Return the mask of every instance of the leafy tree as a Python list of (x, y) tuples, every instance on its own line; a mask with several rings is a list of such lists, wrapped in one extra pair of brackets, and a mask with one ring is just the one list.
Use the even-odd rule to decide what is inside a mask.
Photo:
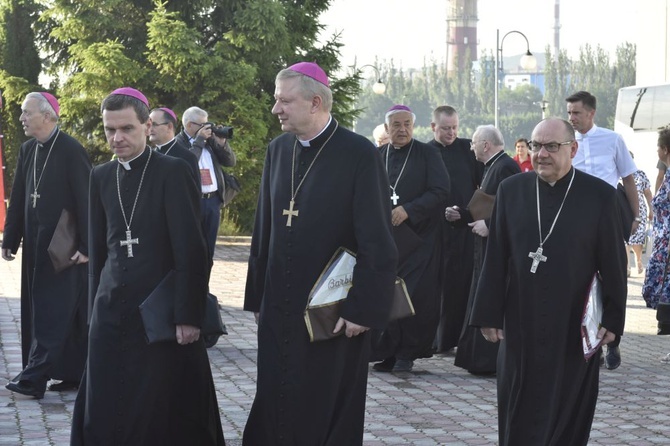
[[(232, 172), (240, 179), (243, 189), (226, 213), (226, 227), (246, 232), (251, 229), (266, 146), (270, 139), (281, 132), (278, 121), (269, 113), (273, 100), (275, 75), (282, 68), (301, 60), (315, 60), (330, 74), (339, 69), (339, 35), (333, 36), (323, 44), (316, 45), (322, 26), (317, 19), (330, 5), (330, 0), (193, 0), (189, 1), (165, 0), (52, 0), (39, 19), (38, 49), (52, 62), (43, 69), (54, 78), (62, 106), (62, 127), (88, 147), (96, 164), (109, 158), (100, 120), (99, 103), (110, 91), (124, 85), (131, 85), (143, 91), (152, 105), (169, 107), (181, 114), (188, 106), (197, 105), (208, 111), (211, 121), (235, 127), (235, 138), (232, 142), (239, 162)], [(330, 80), (334, 101), (333, 115), (345, 126), (351, 126), (358, 113), (353, 104), (361, 86), (353, 76)]]

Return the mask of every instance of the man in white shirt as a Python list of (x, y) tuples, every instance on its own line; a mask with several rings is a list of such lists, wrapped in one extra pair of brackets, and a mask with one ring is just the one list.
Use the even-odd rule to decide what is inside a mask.
[[(635, 231), (640, 222), (638, 197), (633, 175), (637, 168), (622, 137), (614, 131), (596, 126), (594, 122), (594, 118), (596, 111), (596, 97), (586, 91), (580, 91), (566, 98), (568, 118), (575, 131), (575, 138), (578, 143), (578, 150), (573, 160), (572, 164), (575, 168), (597, 177), (605, 181), (616, 188), (620, 177), (626, 193), (626, 197), (635, 217), (630, 233)], [(609, 344), (605, 361), (606, 367), (611, 370), (618, 368), (621, 361), (619, 347), (620, 338), (618, 335), (615, 341)]]

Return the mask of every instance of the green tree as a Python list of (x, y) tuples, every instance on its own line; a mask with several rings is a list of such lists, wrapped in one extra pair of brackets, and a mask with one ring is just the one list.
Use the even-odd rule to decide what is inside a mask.
[[(129, 0), (51, 0), (39, 20), (38, 48), (53, 62), (44, 70), (54, 77), (62, 105), (62, 127), (88, 147), (95, 163), (107, 160), (109, 156), (101, 126), (99, 107), (102, 98), (112, 90), (124, 85), (136, 86), (146, 94), (151, 104), (167, 106), (179, 113), (191, 105), (197, 105), (208, 111), (212, 122), (234, 126), (236, 138), (232, 141), (239, 163), (232, 171), (241, 181), (243, 189), (226, 213), (227, 225), (247, 233), (252, 226), (265, 149), (269, 140), (281, 132), (277, 119), (269, 113), (273, 100), (275, 75), (282, 68), (301, 60), (315, 60), (329, 73), (338, 72), (340, 45), (337, 34), (321, 45), (316, 45), (322, 26), (317, 19), (329, 6), (330, 0), (195, 0), (191, 1)], [(331, 79), (334, 102), (333, 114), (344, 126), (351, 126), (357, 114), (354, 103), (360, 87), (354, 78)]]

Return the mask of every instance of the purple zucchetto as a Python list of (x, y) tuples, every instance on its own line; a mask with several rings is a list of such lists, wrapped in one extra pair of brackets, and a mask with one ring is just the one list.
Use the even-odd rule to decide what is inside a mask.
[(415, 122), (416, 120), (416, 116), (407, 105), (398, 104), (393, 106), (389, 109), (385, 115), (385, 122), (389, 124), (389, 117), (397, 113), (406, 112), (411, 114), (412, 116), (412, 121)]
[(60, 111), (60, 107), (58, 101), (55, 96), (47, 92), (40, 92), (40, 93), (48, 102), (54, 111), (56, 115), (56, 117), (59, 117)]
[(144, 103), (149, 108), (149, 103), (146, 97), (143, 93), (138, 90), (131, 87), (123, 87), (117, 89), (110, 93), (110, 95), (123, 95), (132, 97), (137, 99)]
[(320, 66), (313, 62), (300, 62), (288, 67), (288, 69), (302, 74), (311, 78), (317, 81), (330, 88), (329, 81), (327, 76), (325, 72)]
[(172, 117), (175, 121), (175, 122), (179, 122), (178, 121), (176, 114), (170, 109), (166, 107), (161, 107), (158, 109), (166, 113)]

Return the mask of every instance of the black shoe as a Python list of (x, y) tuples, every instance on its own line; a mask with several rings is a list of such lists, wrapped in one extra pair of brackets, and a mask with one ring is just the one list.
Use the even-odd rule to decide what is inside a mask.
[(612, 370), (616, 369), (620, 366), (621, 362), (620, 350), (618, 346), (613, 347), (608, 345), (607, 353), (605, 356), (605, 365), (607, 369)]
[(62, 381), (58, 383), (53, 383), (48, 386), (47, 390), (56, 392), (60, 392), (74, 390), (78, 390), (80, 383), (77, 381)]
[(399, 359), (395, 362), (394, 368), (393, 366), (392, 372), (396, 373), (397, 372), (411, 372), (413, 367), (413, 360)]
[(17, 393), (27, 396), (31, 396), (37, 399), (42, 399), (44, 395), (44, 390), (40, 390), (35, 387), (28, 381), (23, 380), (18, 382), (10, 382), (5, 385), (6, 389), (11, 391)]
[(377, 371), (382, 372), (390, 373), (393, 369), (396, 362), (396, 361), (395, 357), (390, 357), (381, 362), (377, 363), (373, 365), (373, 370)]

